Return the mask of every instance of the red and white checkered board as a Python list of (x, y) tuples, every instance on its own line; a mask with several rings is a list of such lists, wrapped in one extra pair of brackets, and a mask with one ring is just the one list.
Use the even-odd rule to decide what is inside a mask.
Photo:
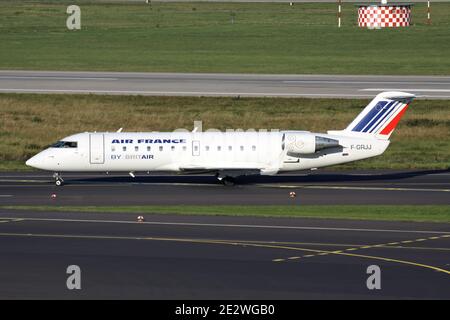
[(410, 25), (411, 17), (411, 8), (408, 6), (361, 6), (358, 10), (358, 26), (361, 27), (375, 28), (384, 27), (402, 27)]

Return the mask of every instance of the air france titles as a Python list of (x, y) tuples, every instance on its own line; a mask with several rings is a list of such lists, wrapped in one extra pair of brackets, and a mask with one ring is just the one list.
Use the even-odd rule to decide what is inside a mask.
[[(138, 144), (153, 144), (160, 143), (158, 144), (175, 143), (186, 143), (186, 139), (138, 139), (136, 140)], [(133, 139), (113, 139), (112, 142), (114, 144), (133, 144), (135, 140)]]
[[(142, 144), (179, 144), (186, 143), (186, 139), (136, 139), (138, 140), (132, 139), (113, 139), (111, 144), (135, 144), (133, 143)], [(137, 154), (131, 154), (119, 155), (121, 154), (114, 155), (114, 154), (110, 156), (112, 160), (119, 160), (123, 159), (128, 160), (137, 160), (150, 159), (154, 159), (154, 155), (150, 154), (145, 154), (141, 155)]]

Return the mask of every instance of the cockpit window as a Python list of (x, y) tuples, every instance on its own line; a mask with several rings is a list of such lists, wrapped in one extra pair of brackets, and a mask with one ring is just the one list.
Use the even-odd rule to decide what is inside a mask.
[(52, 145), (51, 144), (51, 148), (77, 148), (77, 142), (71, 141), (59, 141)]

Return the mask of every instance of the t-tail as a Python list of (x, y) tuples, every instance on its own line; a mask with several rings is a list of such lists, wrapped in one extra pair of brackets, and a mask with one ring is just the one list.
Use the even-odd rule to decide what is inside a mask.
[(389, 91), (391, 92), (383, 92), (377, 95), (364, 109), (342, 132), (347, 134), (364, 136), (368, 135), (372, 135), (376, 138), (382, 140), (388, 140), (411, 102), (415, 97), (415, 95), (409, 93)]

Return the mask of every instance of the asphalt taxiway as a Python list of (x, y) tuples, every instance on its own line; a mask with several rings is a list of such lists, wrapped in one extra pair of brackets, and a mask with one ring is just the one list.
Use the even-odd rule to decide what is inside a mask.
[(359, 76), (351, 75), (268, 75), (246, 74), (180, 73), (143, 73), (121, 72), (67, 72), (45, 71), (26, 71), (0, 70), (0, 92), (29, 93), (66, 93), (101, 94), (191, 96), (241, 96), (272, 97), (349, 98), (370, 98), (383, 91), (404, 91), (416, 94), (419, 98), (436, 99), (450, 99), (450, 76), (393, 76), (363, 75)]
[[(0, 299), (28, 298), (33, 299), (57, 298), (62, 299), (93, 298), (116, 299), (298, 299), (360, 298), (367, 299), (450, 299), (450, 224), (350, 221), (305, 219), (151, 215), (145, 216), (145, 222), (135, 222), (135, 215), (20, 211), (1, 209), (0, 214)], [(81, 271), (81, 290), (68, 290), (66, 285), (68, 265), (77, 265)], [(367, 268), (373, 264), (380, 268), (381, 290), (369, 290), (367, 286)]]
[[(50, 173), (42, 172), (0, 173), (0, 205), (157, 205), (180, 204), (201, 205), (214, 204), (218, 205), (235, 204), (245, 205), (288, 204), (373, 204), (377, 205), (400, 204), (408, 205), (421, 204), (450, 204), (450, 170), (380, 171), (320, 171), (322, 170), (272, 176), (251, 176), (239, 178), (236, 186), (226, 187), (219, 183), (213, 175), (163, 175), (139, 173), (133, 178), (126, 174), (117, 174), (111, 175), (86, 173), (64, 174), (65, 186), (56, 187)], [(291, 191), (295, 191), (298, 196), (294, 199), (288, 197)]]
[[(96, 213), (17, 210), (2, 208), (0, 212), (0, 299), (28, 298), (183, 299), (327, 299), (335, 298), (390, 299), (450, 299), (450, 224), (277, 218), (206, 216), (144, 215), (145, 222), (136, 222), (136, 213)], [(319, 171), (271, 177), (245, 177), (235, 187), (221, 186), (212, 175), (191, 176), (139, 175), (134, 179), (125, 175), (111, 176), (87, 173), (65, 175), (66, 183), (63, 187), (55, 187), (49, 173), (41, 172), (0, 173), (0, 205), (107, 205), (184, 204), (450, 204), (450, 170), (428, 170), (424, 171), (389, 171), (345, 172)], [(66, 287), (68, 265), (81, 267), (82, 289), (70, 291)], [(369, 290), (366, 285), (367, 268), (373, 264), (381, 269), (381, 290)], [(292, 200), (288, 195), (290, 191), (296, 191), (298, 196)]]

